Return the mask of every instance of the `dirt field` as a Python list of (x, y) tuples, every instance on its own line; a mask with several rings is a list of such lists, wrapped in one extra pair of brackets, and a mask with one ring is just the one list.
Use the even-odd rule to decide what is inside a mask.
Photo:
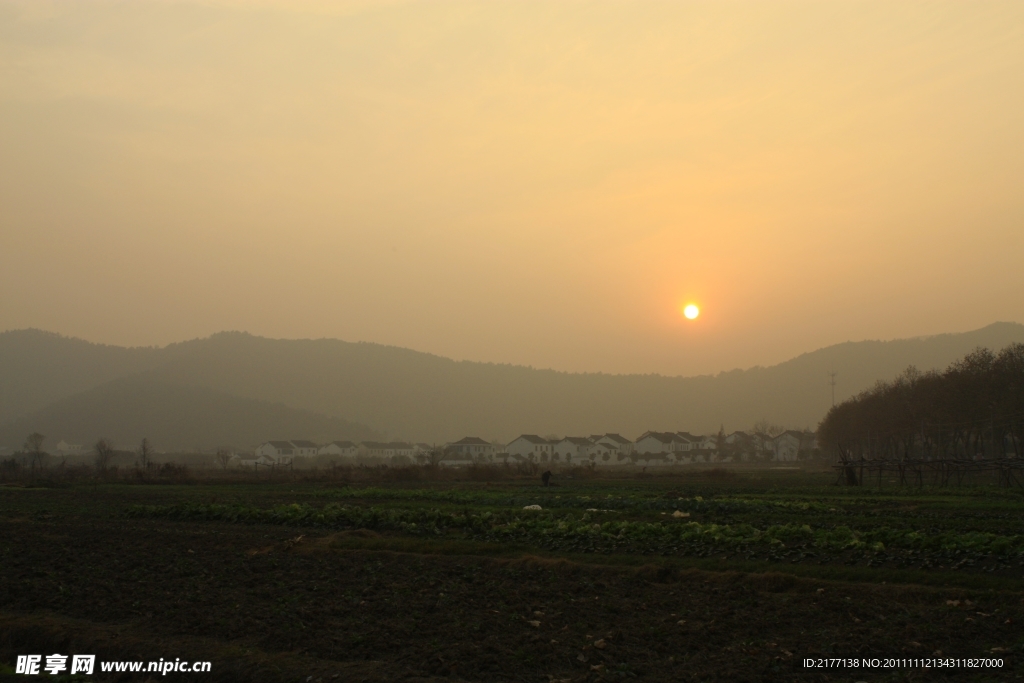
[[(869, 564), (843, 581), (786, 559), (749, 572), (735, 553), (706, 552), (688, 564), (685, 549), (676, 557), (568, 552), (475, 539), (466, 534), (426, 537), (390, 530), (178, 519), (128, 514), (134, 504), (245, 503), (257, 507), (331, 498), (332, 486), (293, 483), (262, 487), (109, 485), (38, 489), (4, 487), (0, 492), (0, 660), (4, 678), (28, 680), (12, 672), (16, 654), (94, 653), (102, 660), (211, 660), (213, 671), (192, 678), (207, 681), (606, 681), (610, 680), (705, 681), (1015, 680), (1021, 678), (1024, 602), (1014, 563), (1002, 560), (972, 574), (922, 583), (892, 583), (892, 570)], [(1005, 663), (1000, 670), (820, 671), (802, 667), (804, 657), (1000, 657)], [(147, 680), (147, 674), (120, 674), (122, 680)], [(75, 680), (117, 678), (99, 673)]]

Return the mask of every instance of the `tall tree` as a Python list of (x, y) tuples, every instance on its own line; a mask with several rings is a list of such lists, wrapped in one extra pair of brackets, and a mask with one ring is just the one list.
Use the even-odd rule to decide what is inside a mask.
[(150, 467), (153, 450), (148, 438), (143, 438), (136, 452), (139, 458), (139, 463), (140, 469), (145, 470)]
[(37, 432), (28, 435), (24, 444), (24, 449), (30, 459), (31, 467), (42, 466), (46, 453), (43, 449), (43, 444), (45, 440), (45, 436)]
[(819, 445), (846, 460), (883, 458), (914, 459), (1005, 457), (1024, 455), (1024, 344), (1013, 344), (996, 354), (987, 349), (977, 349), (949, 366), (944, 372), (923, 373), (911, 367), (890, 382), (879, 382), (871, 389), (832, 408), (818, 428)]
[(113, 441), (104, 437), (100, 437), (96, 442), (94, 446), (95, 463), (98, 471), (102, 473), (106, 471), (114, 454), (114, 450)]
[(223, 469), (227, 469), (229, 463), (232, 457), (232, 453), (227, 448), (221, 447), (216, 450), (215, 460)]

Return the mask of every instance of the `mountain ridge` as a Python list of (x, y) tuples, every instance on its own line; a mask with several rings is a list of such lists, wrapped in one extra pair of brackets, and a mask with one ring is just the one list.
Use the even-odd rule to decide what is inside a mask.
[[(194, 387), (237, 398), (265, 402), (357, 424), (392, 438), (444, 443), (470, 434), (505, 442), (520, 433), (581, 434), (614, 431), (633, 436), (649, 429), (715, 432), (720, 425), (740, 430), (763, 418), (792, 428), (815, 427), (831, 404), (828, 372), (837, 371), (837, 402), (914, 366), (939, 369), (978, 346), (1001, 348), (1010, 343), (1024, 341), (1024, 324), (994, 323), (978, 330), (904, 339), (845, 342), (805, 353), (778, 364), (685, 377), (645, 374), (576, 373), (506, 364), (462, 361), (400, 347), (322, 338), (299, 340), (271, 339), (240, 332), (226, 332), (160, 347), (88, 346), (88, 342), (37, 331), (0, 332), (0, 426), (25, 417), (60, 399), (127, 376), (159, 386)], [(62, 338), (70, 352), (61, 353)]]
[(362, 425), (265, 401), (243, 398), (200, 387), (162, 384), (138, 376), (116, 379), (78, 394), (63, 398), (38, 411), (0, 426), (0, 442), (14, 447), (32, 431), (47, 435), (50, 446), (62, 439), (72, 443), (91, 445), (101, 436), (110, 439), (120, 448), (132, 448), (145, 437), (159, 450), (178, 452), (222, 447), (250, 449), (264, 441), (279, 438), (306, 438), (324, 442), (337, 439), (372, 440), (381, 438), (380, 434)]

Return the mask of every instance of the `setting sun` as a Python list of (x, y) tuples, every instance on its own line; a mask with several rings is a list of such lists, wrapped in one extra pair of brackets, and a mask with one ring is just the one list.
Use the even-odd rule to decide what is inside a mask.
[(684, 307), (683, 311), (683, 315), (688, 319), (692, 320), (697, 318), (700, 312), (698, 307), (693, 304), (689, 304)]

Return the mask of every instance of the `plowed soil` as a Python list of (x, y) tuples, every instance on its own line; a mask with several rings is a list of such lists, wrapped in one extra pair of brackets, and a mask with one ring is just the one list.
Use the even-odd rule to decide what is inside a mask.
[[(783, 575), (605, 566), (538, 557), (492, 558), (352, 549), (345, 542), (374, 532), (354, 531), (331, 535), (321, 530), (125, 518), (120, 515), (20, 514), (8, 496), (0, 523), (0, 663), (10, 668), (17, 653), (97, 653), (101, 659), (209, 659), (214, 671), (193, 676), (202, 681), (603, 681), (607, 680), (708, 681), (1012, 680), (1021, 676), (1011, 651), (1021, 643), (1022, 596), (1016, 593), (820, 581)], [(1004, 670), (984, 672), (922, 670), (887, 672), (806, 670), (799, 663), (807, 656), (990, 656), (1007, 651)]]

